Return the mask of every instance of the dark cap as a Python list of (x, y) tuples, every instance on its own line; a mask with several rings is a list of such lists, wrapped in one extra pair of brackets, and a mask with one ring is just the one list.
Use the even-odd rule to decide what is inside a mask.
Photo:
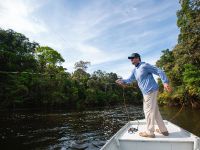
[(140, 55), (137, 53), (133, 53), (127, 58), (129, 59), (136, 58), (140, 58)]

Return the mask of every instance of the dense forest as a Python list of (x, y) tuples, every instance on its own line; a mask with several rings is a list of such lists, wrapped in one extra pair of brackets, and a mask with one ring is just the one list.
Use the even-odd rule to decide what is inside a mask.
[[(16, 32), (10, 29), (6, 30), (0, 28), (0, 109), (33, 108), (45, 108), (49, 109), (54, 108), (77, 108), (82, 109), (97, 106), (108, 106), (122, 104), (125, 98), (127, 103), (133, 103), (138, 104), (142, 102), (142, 95), (135, 83), (125, 88), (116, 85), (115, 82), (119, 77), (116, 73), (107, 73), (101, 70), (97, 70), (91, 74), (87, 73), (90, 62), (80, 60), (74, 64), (75, 71), (73, 73), (69, 73), (61, 64), (65, 61), (61, 55), (55, 50), (47, 46), (41, 46), (35, 42), (30, 42), (28, 38), (24, 35)], [(181, 8), (177, 13), (177, 26), (179, 27), (180, 31), (177, 44), (172, 50), (167, 49), (162, 51), (162, 55), (156, 63), (156, 65), (164, 70), (168, 76), (173, 89), (173, 93), (167, 94), (160, 85), (159, 103), (163, 105), (186, 105), (194, 107), (200, 107), (200, 1), (196, 0), (180, 0)]]
[(170, 80), (172, 86), (175, 92), (169, 94), (160, 89), (161, 95), (160, 93), (159, 100), (160, 104), (181, 105), (188, 105), (196, 108), (200, 108), (200, 0), (180, 0), (181, 8), (177, 13), (177, 26), (179, 27), (180, 31), (178, 38), (177, 44), (171, 51), (168, 49), (162, 51), (163, 53), (159, 60), (156, 63), (156, 65), (164, 70), (167, 74)]
[(87, 107), (100, 106), (108, 106), (112, 105), (123, 104), (123, 92), (125, 92), (127, 103), (140, 103), (142, 98), (140, 93), (136, 85), (131, 86), (131, 85), (124, 90), (115, 84), (115, 80), (119, 78), (116, 73), (107, 73), (104, 71), (98, 70), (91, 74), (86, 72), (90, 62), (80, 61), (74, 64), (75, 71), (72, 74), (66, 71), (68, 70), (61, 65), (65, 61), (57, 51), (47, 46), (41, 46), (35, 42), (30, 42), (28, 38), (23, 35), (12, 30), (6, 30), (0, 29), (0, 100), (1, 98), (0, 105), (1, 109), (6, 108), (16, 109), (17, 108), (45, 108), (49, 109), (54, 108), (79, 108), (83, 109)]

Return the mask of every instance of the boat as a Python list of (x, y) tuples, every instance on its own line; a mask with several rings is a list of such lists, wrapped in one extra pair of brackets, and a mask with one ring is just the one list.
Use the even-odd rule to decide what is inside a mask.
[(100, 150), (200, 150), (200, 138), (197, 136), (166, 120), (164, 120), (164, 122), (168, 130), (169, 134), (168, 136), (165, 136), (161, 134), (157, 133), (155, 133), (155, 138), (151, 138), (143, 137), (139, 136), (139, 132), (144, 131), (145, 131), (146, 125), (146, 121), (144, 120), (137, 120), (135, 121), (130, 121), (125, 125), (113, 136), (106, 143)]

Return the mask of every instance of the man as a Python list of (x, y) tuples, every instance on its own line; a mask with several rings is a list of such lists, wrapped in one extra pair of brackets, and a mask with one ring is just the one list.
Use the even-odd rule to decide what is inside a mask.
[(143, 102), (143, 106), (145, 117), (147, 124), (147, 126), (146, 131), (142, 132), (139, 133), (140, 136), (154, 138), (155, 136), (154, 131), (155, 133), (155, 129), (154, 125), (156, 120), (159, 129), (156, 129), (156, 133), (157, 132), (166, 136), (170, 135), (169, 134), (167, 129), (160, 114), (157, 102), (158, 85), (155, 80), (153, 76), (153, 74), (158, 75), (161, 79), (165, 90), (166, 90), (171, 93), (171, 87), (169, 86), (169, 82), (164, 72), (160, 69), (147, 63), (141, 61), (140, 55), (137, 53), (133, 53), (132, 55), (127, 58), (131, 60), (131, 61), (134, 66), (135, 64), (135, 67), (132, 72), (131, 76), (127, 79), (119, 79), (115, 82), (121, 85), (128, 84), (136, 80), (138, 83), (138, 85), (143, 94), (144, 99)]

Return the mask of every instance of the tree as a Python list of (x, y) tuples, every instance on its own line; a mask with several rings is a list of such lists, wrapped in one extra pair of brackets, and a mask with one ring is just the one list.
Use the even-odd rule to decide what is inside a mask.
[(168, 71), (172, 69), (174, 65), (173, 66), (173, 62), (176, 61), (174, 59), (173, 52), (168, 49), (162, 51), (162, 55), (158, 61), (156, 63), (157, 66), (166, 71)]
[(180, 33), (178, 39), (178, 44), (180, 48), (178, 48), (174, 50), (174, 54), (183, 62), (190, 63), (196, 65), (198, 65), (200, 62), (200, 52), (199, 54), (200, 48), (200, 3), (198, 0), (180, 0), (181, 8), (182, 9), (177, 12), (178, 21), (177, 19), (177, 24), (180, 29)]
[(186, 64), (185, 66), (184, 64), (184, 69), (185, 67), (183, 74), (183, 82), (185, 86), (185, 88), (189, 96), (189, 99), (188, 99), (193, 107), (200, 107), (200, 85), (199, 87), (200, 83), (200, 70), (195, 66), (190, 64)]
[(74, 68), (76, 69), (73, 74), (73, 79), (77, 79), (80, 83), (86, 83), (86, 79), (87, 81), (90, 76), (91, 75), (86, 72), (86, 71), (88, 67), (89, 64), (90, 66), (90, 62), (86, 61), (82, 61), (82, 60), (80, 61), (75, 63), (75, 64)]
[[(21, 74), (20, 72), (29, 72), (31, 73), (37, 71), (37, 62), (34, 56), (34, 53), (35, 49), (40, 45), (34, 42), (30, 42), (29, 39), (22, 34), (16, 32), (12, 30), (6, 30), (0, 29), (0, 72), (1, 70), (0, 77), (0, 97), (1, 101), (0, 102), (1, 106), (5, 107), (11, 106), (15, 107), (15, 104), (22, 104), (27, 98), (29, 91), (28, 87), (29, 79), (29, 75), (27, 74)], [(14, 74), (12, 73), (14, 72), (18, 72), (20, 73)]]
[[(118, 77), (116, 73), (106, 73), (105, 71), (99, 70), (95, 71), (92, 75), (86, 72), (90, 62), (86, 61), (80, 61), (75, 64), (75, 70), (72, 74), (66, 71), (62, 64), (64, 61), (63, 57), (55, 50), (47, 46), (39, 46), (39, 44), (30, 42), (25, 36), (12, 30), (0, 30), (0, 77), (0, 108), (47, 108), (47, 109), (64, 107), (73, 108), (85, 108), (85, 106), (95, 107), (96, 106), (101, 106), (116, 105), (122, 102), (122, 88), (115, 84), (115, 81)], [(130, 88), (124, 91), (127, 96), (127, 100), (134, 102), (133, 100), (137, 100), (141, 99), (138, 90)]]
[(73, 67), (77, 70), (82, 69), (80, 70), (86, 71), (88, 67), (89, 64), (90, 66), (90, 62), (86, 61), (81, 61), (83, 60), (80, 61), (75, 63), (75, 67)]
[(65, 62), (65, 61), (61, 55), (60, 53), (59, 53), (55, 50), (47, 46), (41, 46), (43, 47), (38, 47), (35, 52), (36, 59), (37, 59), (40, 65), (40, 70), (43, 71), (49, 67), (52, 68), (52, 67), (56, 67), (58, 64), (61, 65), (61, 63)]
[(192, 107), (200, 107), (199, 86), (199, 82), (200, 58), (200, 0), (180, 0), (181, 8), (177, 13), (177, 25), (180, 29), (180, 33), (178, 39), (178, 44), (174, 47), (172, 51), (167, 50), (163, 51), (163, 54), (156, 64), (164, 69), (167, 73), (173, 86), (174, 91), (172, 95), (168, 95), (161, 91), (162, 93), (159, 100), (163, 103), (167, 103), (167, 101), (171, 103), (186, 104), (190, 104), (191, 102)]
[(39, 46), (39, 44), (34, 42), (30, 42), (29, 39), (22, 34), (16, 32), (12, 30), (4, 30), (0, 28), (0, 70), (3, 71), (20, 71), (18, 72), (25, 71), (35, 71), (37, 67), (37, 63), (35, 57), (34, 58), (34, 53), (35, 49)]

